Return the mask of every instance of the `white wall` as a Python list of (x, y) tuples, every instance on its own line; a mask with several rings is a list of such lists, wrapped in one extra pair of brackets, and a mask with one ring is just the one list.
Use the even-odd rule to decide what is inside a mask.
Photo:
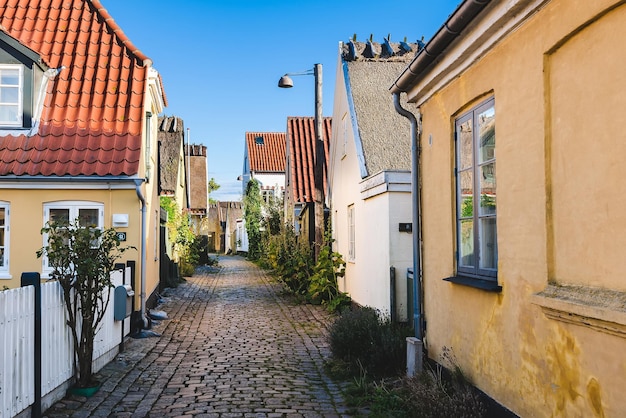
[[(360, 305), (373, 307), (390, 315), (391, 307), (390, 267), (396, 267), (397, 308), (395, 313), (399, 320), (406, 320), (406, 269), (412, 265), (412, 234), (399, 231), (399, 223), (411, 223), (410, 172), (381, 172), (362, 179), (354, 132), (348, 103), (342, 66), (339, 58), (337, 68), (334, 101), (332, 135), (329, 169), (329, 196), (333, 228), (334, 250), (341, 254), (346, 262), (346, 276), (339, 279), (340, 289), (349, 293), (353, 300)], [(349, 260), (348, 205), (354, 205), (355, 215), (355, 260)]]

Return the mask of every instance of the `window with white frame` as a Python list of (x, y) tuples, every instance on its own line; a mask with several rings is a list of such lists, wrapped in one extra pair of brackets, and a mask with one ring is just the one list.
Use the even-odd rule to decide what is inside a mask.
[(496, 182), (495, 125), (495, 100), (491, 98), (472, 109), (457, 119), (455, 124), (456, 136), (456, 164), (457, 184), (456, 188), (457, 202), (457, 266), (458, 274), (480, 279), (496, 281), (498, 256), (496, 218)]
[(0, 64), (0, 126), (22, 126), (23, 108), (22, 92), (23, 90), (23, 65)]
[(275, 190), (272, 188), (265, 188), (261, 190), (262, 199), (266, 204), (270, 204), (274, 202), (275, 196)]
[(0, 202), (0, 278), (7, 277), (9, 269), (9, 204), (5, 202)]
[(353, 204), (348, 206), (347, 215), (348, 213), (348, 261), (355, 261), (355, 209)]
[[(62, 222), (71, 223), (77, 221), (79, 226), (88, 227), (96, 227), (102, 229), (104, 228), (104, 207), (102, 203), (75, 201), (68, 201), (64, 202), (57, 202), (44, 204), (44, 225), (56, 222)], [(52, 267), (48, 265), (48, 260), (44, 256), (43, 261), (43, 275), (48, 274), (52, 271)], [(47, 236), (44, 235), (44, 247), (47, 243)]]

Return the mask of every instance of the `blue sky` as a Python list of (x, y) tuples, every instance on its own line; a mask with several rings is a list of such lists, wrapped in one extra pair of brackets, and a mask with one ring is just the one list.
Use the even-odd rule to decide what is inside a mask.
[(347, 42), (355, 33), (358, 41), (365, 41), (373, 34), (373, 41), (380, 42), (390, 33), (392, 42), (403, 40), (414, 42), (422, 37), (428, 41), (456, 8), (460, 0), (369, 1), (319, 0), (268, 1), (158, 0), (100, 0), (103, 5), (133, 43), (150, 58), (162, 77), (168, 102), (164, 115), (181, 117), (190, 133), (190, 143), (207, 145), (209, 178), (214, 178), (221, 188), (210, 196), (218, 201), (239, 200), (241, 196), (241, 183), (235, 179), (242, 173), (245, 132), (285, 132), (287, 116), (314, 116), (314, 76), (293, 77), (294, 89), (277, 88), (278, 79), (285, 73), (307, 71), (320, 62), (323, 67), (323, 114), (331, 117), (339, 41)]

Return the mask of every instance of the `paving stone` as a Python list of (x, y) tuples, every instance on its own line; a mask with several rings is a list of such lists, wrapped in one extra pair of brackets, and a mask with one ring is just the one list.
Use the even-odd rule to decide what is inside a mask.
[(280, 286), (255, 265), (238, 256), (220, 256), (220, 268), (199, 268), (193, 276), (174, 289), (166, 289), (165, 302), (157, 308), (168, 313), (168, 320), (155, 321), (154, 329), (161, 337), (127, 340), (123, 352), (96, 375), (103, 384), (101, 390), (91, 399), (71, 397), (58, 402), (44, 413), (44, 417), (132, 417), (220, 417), (346, 417), (347, 408), (343, 400), (340, 387), (324, 374), (323, 364), (330, 352), (326, 338), (327, 328), (332, 318), (321, 306), (299, 305), (285, 297)]

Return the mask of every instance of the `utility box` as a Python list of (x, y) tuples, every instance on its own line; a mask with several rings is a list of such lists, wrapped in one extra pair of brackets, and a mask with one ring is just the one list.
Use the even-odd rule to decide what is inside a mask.
[(132, 314), (132, 310), (134, 291), (130, 285), (119, 285), (114, 290), (114, 320), (119, 321), (123, 320)]

